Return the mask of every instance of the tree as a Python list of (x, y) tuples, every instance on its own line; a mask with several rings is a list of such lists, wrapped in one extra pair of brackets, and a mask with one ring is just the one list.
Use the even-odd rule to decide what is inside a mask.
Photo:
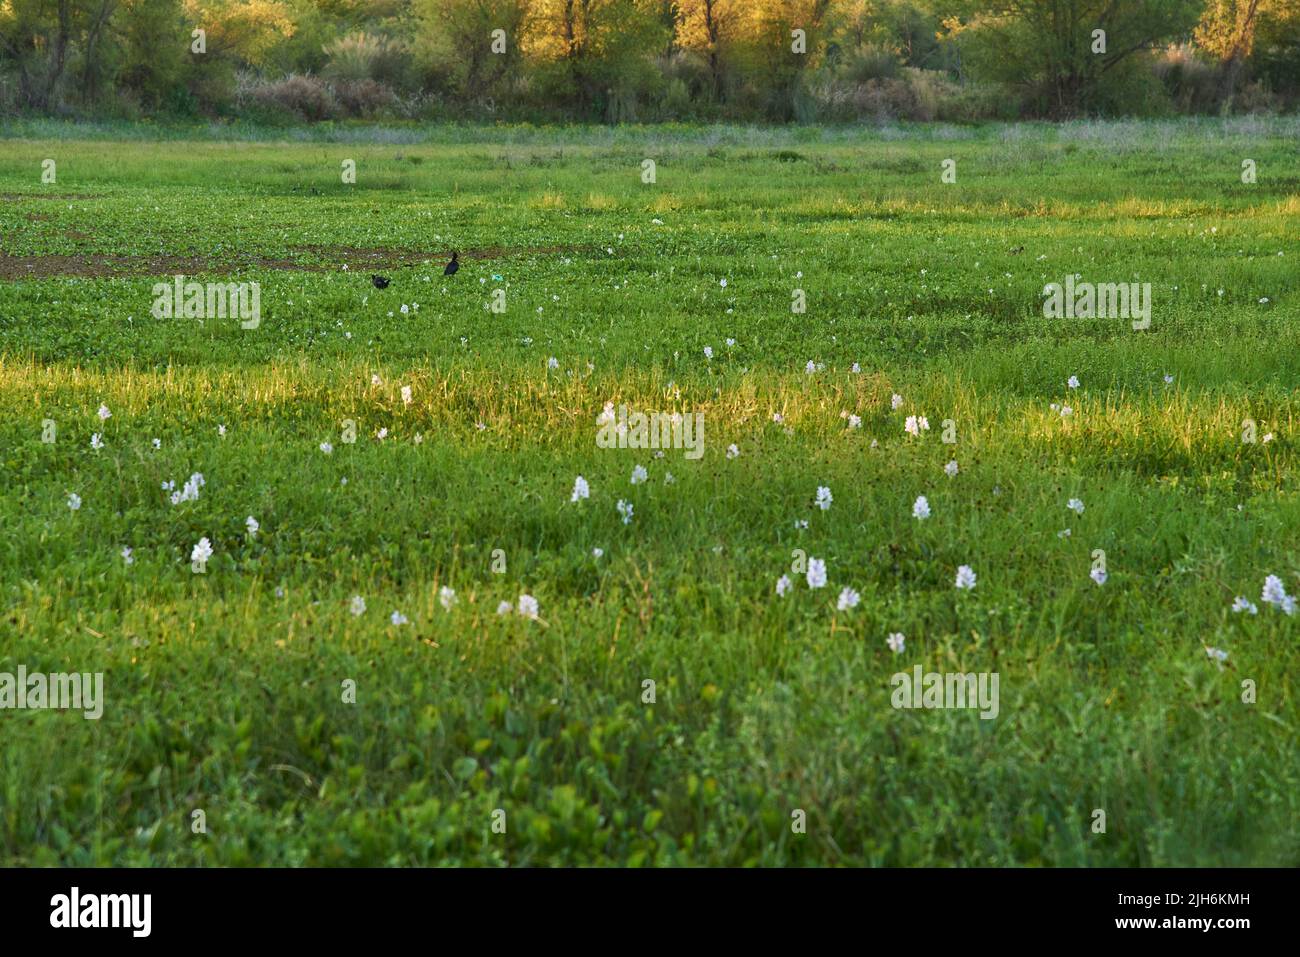
[[(1039, 100), (1046, 113), (1063, 118), (1094, 109), (1103, 101), (1107, 82), (1117, 79), (1136, 53), (1154, 49), (1190, 29), (1195, 22), (1200, 0), (1002, 0), (975, 4), (967, 17), (950, 17), (944, 21), (945, 39), (961, 44), (975, 72), (993, 80), (1019, 86)], [(1096, 31), (1104, 31), (1100, 51)]]

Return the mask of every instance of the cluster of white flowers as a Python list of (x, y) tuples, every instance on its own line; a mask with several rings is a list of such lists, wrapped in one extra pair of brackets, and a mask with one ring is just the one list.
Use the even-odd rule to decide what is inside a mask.
[(632, 520), (634, 508), (633, 504), (624, 500), (620, 499), (616, 504), (617, 511), (621, 517), (624, 524), (630, 524)]
[(213, 549), (209, 540), (206, 536), (201, 538), (194, 547), (191, 554), (191, 562), (200, 563), (205, 563), (213, 555)]
[(1287, 594), (1284, 585), (1278, 576), (1270, 574), (1266, 577), (1262, 591), (1261, 598), (1263, 602), (1279, 609), (1289, 615), (1294, 615), (1296, 610), (1296, 598)]
[(826, 569), (824, 560), (813, 558), (809, 558), (806, 576), (807, 583), (809, 587), (815, 589), (825, 587), (827, 580)]
[(920, 432), (929, 430), (930, 426), (926, 416), (921, 416), (911, 415), (906, 418), (904, 427), (906, 432), (912, 435), (919, 436)]
[(926, 496), (918, 496), (914, 503), (912, 510), (913, 517), (919, 520), (930, 518), (931, 512)]
[(966, 590), (974, 589), (976, 585), (976, 574), (970, 566), (966, 565), (960, 565), (957, 571), (955, 584), (956, 588)]
[(197, 472), (192, 474), (183, 486), (181, 491), (174, 491), (176, 484), (172, 481), (164, 482), (161, 487), (165, 491), (171, 491), (170, 502), (174, 505), (184, 502), (197, 500), (199, 496), (199, 491), (206, 483), (203, 475)]
[(816, 491), (815, 502), (816, 507), (824, 511), (828, 510), (833, 502), (833, 498), (829, 487), (823, 486), (819, 486)]

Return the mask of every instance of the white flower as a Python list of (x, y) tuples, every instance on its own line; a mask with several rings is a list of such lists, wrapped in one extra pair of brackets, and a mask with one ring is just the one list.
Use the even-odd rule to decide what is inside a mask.
[(81, 506), (82, 502), (80, 496), (75, 493), (71, 493), (68, 498), (67, 503), (69, 508), (74, 511), (78, 510)]
[(106, 421), (112, 414), (106, 405), (102, 404), (101, 405), (98, 410), (97, 414), (101, 421)]
[(356, 595), (351, 599), (350, 606), (350, 611), (352, 615), (358, 617), (364, 613), (366, 609), (366, 604), (364, 599), (361, 595)]
[(554, 370), (559, 368), (559, 363), (557, 358), (552, 356), (547, 360), (548, 369)]
[(1228, 657), (1228, 653), (1225, 651), (1217, 648), (1206, 646), (1205, 650), (1209, 658), (1218, 662), (1224, 662)]
[(1274, 434), (1271, 432), (1265, 434), (1262, 438), (1261, 443), (1266, 444), (1274, 440)]
[(1070, 498), (1066, 505), (1067, 509), (1071, 510), (1080, 515), (1084, 512), (1085, 507), (1081, 500), (1077, 498)]
[(403, 386), (401, 389), (401, 398), (404, 404), (408, 406), (412, 403), (412, 390), (410, 386)]
[(331, 454), (333, 450), (333, 447), (331, 443), (327, 441), (323, 441), (319, 447), (322, 452), (326, 454)]
[(512, 604), (508, 601), (503, 600), (498, 604), (497, 613), (500, 616), (510, 614), (513, 610)]
[(129, 565), (133, 563), (134, 561), (132, 550), (129, 546), (124, 546), (120, 554), (123, 559), (125, 564)]
[(728, 348), (734, 347), (736, 341), (734, 338), (728, 337), (725, 341)]
[(371, 378), (371, 382), (372, 386), (377, 386), (381, 384), (381, 377), (377, 374), (372, 374)]
[(89, 444), (92, 449), (97, 451), (103, 448), (104, 444), (101, 439), (100, 433), (94, 433)]
[(847, 586), (841, 592), (838, 598), (837, 605), (837, 610), (842, 611), (848, 610), (857, 606), (860, 600), (860, 594)]
[(571, 502), (577, 502), (583, 499), (587, 499), (590, 495), (588, 483), (582, 475), (576, 477), (571, 497)]
[(442, 586), (439, 591), (439, 601), (443, 608), (448, 611), (459, 601), (453, 588), (446, 586)]
[(251, 515), (246, 518), (245, 523), (249, 537), (255, 536), (259, 530), (260, 526), (256, 519)]
[(808, 520), (804, 519), (802, 520), (796, 519), (794, 523), (795, 530), (805, 530), (808, 528), (809, 524)]
[(703, 350), (704, 354), (707, 359), (711, 360), (713, 356), (713, 351), (711, 346), (705, 346)]
[(1167, 374), (1163, 376), (1165, 384), (1172, 384), (1174, 381), (1174, 375)]
[(224, 437), (226, 434), (226, 428), (223, 423), (218, 425), (218, 431), (219, 437)]
[(905, 431), (913, 435), (919, 435), (920, 431), (929, 430), (930, 427), (926, 416), (908, 416), (905, 422)]
[(1079, 386), (1079, 381), (1077, 376), (1071, 375), (1067, 381), (1068, 387), (1072, 389), (1077, 389)]
[(631, 477), (630, 482), (634, 485), (642, 483), (646, 481), (648, 477), (648, 472), (643, 466), (638, 464), (634, 468)]
[(829, 509), (833, 501), (832, 493), (828, 487), (820, 486), (816, 489), (815, 504), (818, 508), (824, 511)]
[(152, 444), (154, 449), (161, 449), (161, 439), (157, 438), (152, 439)]
[(384, 440), (388, 435), (388, 431), (387, 427), (381, 427), (376, 434), (378, 440)]
[(955, 584), (958, 589), (970, 590), (976, 586), (976, 575), (971, 567), (967, 565), (960, 565), (957, 571)]
[(772, 416), (772, 422), (779, 424), (784, 421), (782, 413), (776, 412)]
[(394, 610), (391, 615), (390, 618), (391, 623), (395, 626), (400, 626), (408, 623), (408, 619), (398, 611)]
[(632, 503), (619, 499), (616, 505), (617, 510), (621, 517), (624, 524), (630, 524), (632, 520), (634, 507)]
[(912, 510), (913, 517), (919, 520), (929, 519), (931, 512), (926, 496), (918, 496), (914, 503)]
[(1108, 576), (1106, 570), (1099, 568), (1094, 568), (1090, 573), (1090, 578), (1098, 585), (1104, 585)]
[(812, 374), (815, 372), (816, 368), (814, 361), (810, 359), (807, 363), (804, 371), (808, 374)]
[(1285, 588), (1281, 580), (1278, 576), (1270, 574), (1266, 578), (1262, 591), (1261, 600), (1268, 604), (1277, 606), (1281, 605), (1282, 601), (1286, 596)]
[(592, 550), (592, 554), (594, 558), (598, 559), (602, 557), (604, 553), (603, 549), (599, 547), (594, 547)]
[(896, 410), (901, 407), (904, 401), (902, 395), (894, 393), (891, 397), (891, 409)]
[(896, 654), (900, 653), (904, 650), (905, 642), (905, 637), (900, 633), (890, 633), (887, 638), (887, 646)]
[(1071, 537), (1071, 528), (1067, 528), (1057, 532), (1057, 537), (1062, 539)]
[(726, 452), (726, 457), (729, 459), (734, 459), (740, 455), (740, 451), (737, 445), (733, 443), (734, 444), (729, 445)]
[(779, 596), (783, 596), (789, 592), (793, 586), (789, 577), (783, 574), (776, 582), (776, 591)]
[(948, 477), (954, 477), (958, 474), (959, 468), (956, 460), (951, 460), (944, 466), (944, 470)]
[(726, 288), (728, 283), (727, 278), (720, 279), (720, 285), (722, 288)]
[(857, 429), (861, 428), (861, 417), (855, 414), (850, 414), (848, 417), (848, 424), (850, 429)]
[(1246, 611), (1253, 615), (1258, 614), (1258, 609), (1256, 605), (1241, 596), (1235, 598), (1231, 610), (1235, 613)]
[(194, 547), (191, 554), (191, 562), (204, 563), (213, 555), (213, 550), (210, 542), (207, 537), (201, 537)]
[(809, 587), (815, 589), (825, 587), (827, 579), (825, 563), (822, 559), (810, 558), (808, 564), (806, 575), (807, 582)]
[(532, 619), (537, 619), (539, 612), (539, 604), (535, 597), (529, 594), (520, 594), (518, 601), (518, 612), (521, 616)]
[(1060, 414), (1063, 418), (1071, 416), (1073, 412), (1072, 408), (1067, 405), (1061, 407)]

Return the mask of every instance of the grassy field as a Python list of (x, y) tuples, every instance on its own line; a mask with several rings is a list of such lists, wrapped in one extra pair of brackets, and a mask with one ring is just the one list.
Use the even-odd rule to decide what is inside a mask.
[[(1268, 574), (1299, 594), (1300, 120), (887, 129), (342, 130), (292, 143), (58, 127), (6, 128), (0, 164), (0, 672), (103, 672), (103, 717), (58, 710), (0, 710), (0, 864), (627, 865), (1293, 865), (1300, 863), (1299, 618), (1260, 597)], [(597, 419), (606, 404), (704, 414), (704, 456), (597, 447)], [(261, 322), (153, 317), (153, 284), (175, 276), (260, 284)], [(1043, 287), (1070, 274), (1088, 282), (1151, 282), (1152, 320), (1044, 318)], [(894, 709), (892, 674), (997, 672), (1000, 711)], [(170, 491), (198, 472), (198, 497), (172, 504)], [(825, 562), (825, 587), (810, 587), (802, 557)], [(201, 537), (213, 548), (202, 575), (190, 566)], [(458, 276), (441, 276), (450, 249), (464, 258)], [(954, 587), (960, 565), (977, 574), (973, 590)], [(537, 599), (536, 619), (517, 613), (523, 594)], [(1105, 584), (1089, 576), (1104, 550)]]

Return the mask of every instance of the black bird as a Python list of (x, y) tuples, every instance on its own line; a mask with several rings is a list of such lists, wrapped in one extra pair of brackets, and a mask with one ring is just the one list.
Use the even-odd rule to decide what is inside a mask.
[(444, 275), (447, 276), (453, 275), (459, 270), (458, 251), (453, 251), (451, 260), (444, 269)]
[(384, 276), (372, 274), (370, 278), (375, 288), (380, 289), (384, 289), (388, 287), (390, 283), (390, 279)]

